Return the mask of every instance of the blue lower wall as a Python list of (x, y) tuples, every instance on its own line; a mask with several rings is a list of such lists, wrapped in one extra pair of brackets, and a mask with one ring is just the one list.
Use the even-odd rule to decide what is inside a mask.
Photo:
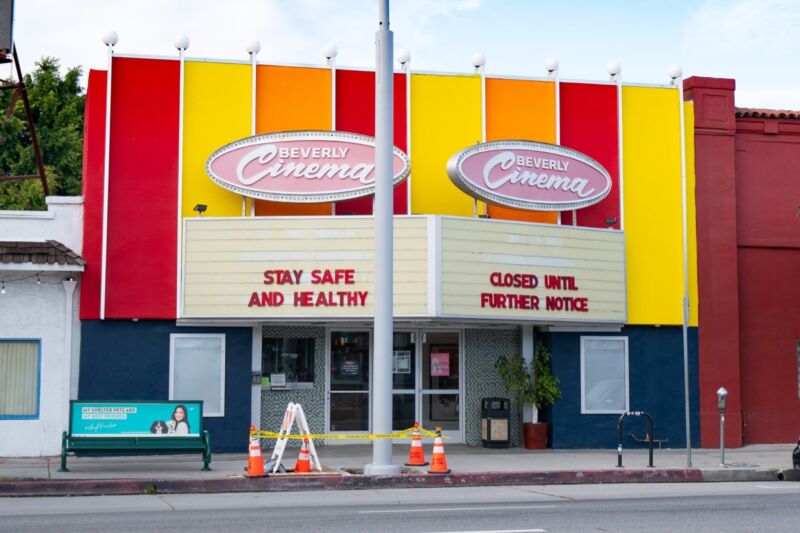
[[(685, 418), (682, 327), (627, 326), (619, 333), (550, 333), (546, 338), (553, 355), (552, 362), (553, 372), (560, 380), (562, 399), (556, 402), (547, 413), (552, 426), (551, 436), (553, 448), (615, 448), (617, 444), (616, 426), (620, 415), (581, 415), (580, 379), (580, 336), (627, 336), (629, 344), (629, 407), (631, 411), (646, 411), (654, 418), (655, 439), (669, 439), (663, 447), (676, 448), (685, 447)], [(697, 328), (690, 328), (688, 337), (689, 355), (690, 398), (691, 402), (690, 415), (693, 448), (699, 445)], [(643, 417), (626, 417), (623, 427), (623, 447), (643, 447), (628, 437), (629, 432), (643, 438), (648, 427)]]
[(174, 321), (143, 320), (139, 321), (107, 320), (103, 321), (83, 321), (81, 327), (81, 343), (79, 399), (90, 400), (168, 400), (169, 387), (170, 333), (225, 333), (226, 349), (225, 417), (204, 417), (203, 426), (211, 435), (213, 452), (244, 452), (248, 447), (247, 435), (251, 419), (251, 374), (252, 328), (219, 328), (177, 327)]

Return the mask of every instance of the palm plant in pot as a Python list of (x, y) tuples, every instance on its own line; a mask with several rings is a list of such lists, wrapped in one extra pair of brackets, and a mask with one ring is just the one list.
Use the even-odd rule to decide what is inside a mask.
[(506, 392), (518, 407), (532, 406), (532, 413), (524, 413), (523, 426), (524, 446), (528, 449), (541, 449), (547, 447), (548, 424), (538, 422), (538, 414), (541, 409), (552, 404), (561, 397), (558, 378), (553, 375), (550, 366), (551, 354), (543, 342), (538, 341), (535, 346), (533, 361), (528, 364), (520, 354), (514, 354), (510, 356), (501, 356), (495, 364)]

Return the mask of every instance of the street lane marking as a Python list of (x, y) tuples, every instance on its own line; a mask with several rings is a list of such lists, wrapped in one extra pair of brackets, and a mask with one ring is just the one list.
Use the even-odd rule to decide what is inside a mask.
[(758, 485), (756, 486), (757, 488), (774, 490), (793, 489), (800, 489), (800, 486), (785, 485), (781, 484), (782, 485), (768, 486), (762, 485)]
[(546, 533), (547, 530), (541, 529), (519, 529), (515, 530), (477, 530), (449, 532), (427, 532), (430, 533)]
[[(555, 508), (559, 506), (555, 505), (538, 505), (518, 506), (503, 506), (456, 508), (428, 508), (406, 509), (380, 510), (376, 510), (358, 511), (358, 514), (400, 513), (419, 512), (448, 512), (457, 511), (500, 510), (523, 509), (538, 509)], [(512, 530), (515, 531), (542, 531), (540, 530)], [(483, 532), (473, 532), (476, 533), (485, 533)]]

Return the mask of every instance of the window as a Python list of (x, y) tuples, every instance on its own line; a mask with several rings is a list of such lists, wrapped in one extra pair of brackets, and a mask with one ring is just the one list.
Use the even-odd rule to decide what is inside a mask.
[(628, 337), (581, 337), (581, 412), (585, 414), (617, 414), (627, 411), (629, 406), (628, 397)]
[(264, 338), (262, 345), (262, 372), (265, 377), (269, 377), (273, 374), (283, 374), (288, 388), (295, 386), (313, 386), (314, 379), (315, 345), (313, 338), (295, 338), (291, 337), (277, 338)]
[(225, 334), (172, 334), (170, 340), (170, 377), (169, 400), (203, 400), (203, 416), (224, 416), (225, 368)]
[(40, 340), (0, 340), (0, 419), (37, 419), (39, 414), (40, 362)]

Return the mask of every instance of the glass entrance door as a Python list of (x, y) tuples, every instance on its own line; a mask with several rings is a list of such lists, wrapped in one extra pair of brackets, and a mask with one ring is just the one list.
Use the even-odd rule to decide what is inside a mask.
[(393, 351), (393, 430), (401, 430), (411, 427), (416, 420), (425, 428), (432, 430), (437, 426), (441, 427), (444, 434), (451, 438), (450, 442), (463, 442), (460, 406), (461, 402), (461, 361), (459, 332), (415, 331), (395, 331)]
[(368, 432), (370, 419), (370, 335), (366, 332), (350, 332), (332, 331), (329, 367), (329, 428), (331, 432)]
[(437, 426), (441, 427), (444, 434), (454, 440), (449, 442), (459, 442), (463, 441), (461, 422), (461, 367), (460, 340), (458, 332), (439, 332), (430, 331), (422, 333), (421, 354), (421, 388), (419, 398), (421, 413), (420, 419), (423, 426), (432, 430)]
[(418, 388), (416, 337), (416, 332), (399, 332), (395, 331), (393, 339), (393, 430), (402, 430), (413, 426), (414, 422), (419, 420), (417, 413), (417, 392)]

